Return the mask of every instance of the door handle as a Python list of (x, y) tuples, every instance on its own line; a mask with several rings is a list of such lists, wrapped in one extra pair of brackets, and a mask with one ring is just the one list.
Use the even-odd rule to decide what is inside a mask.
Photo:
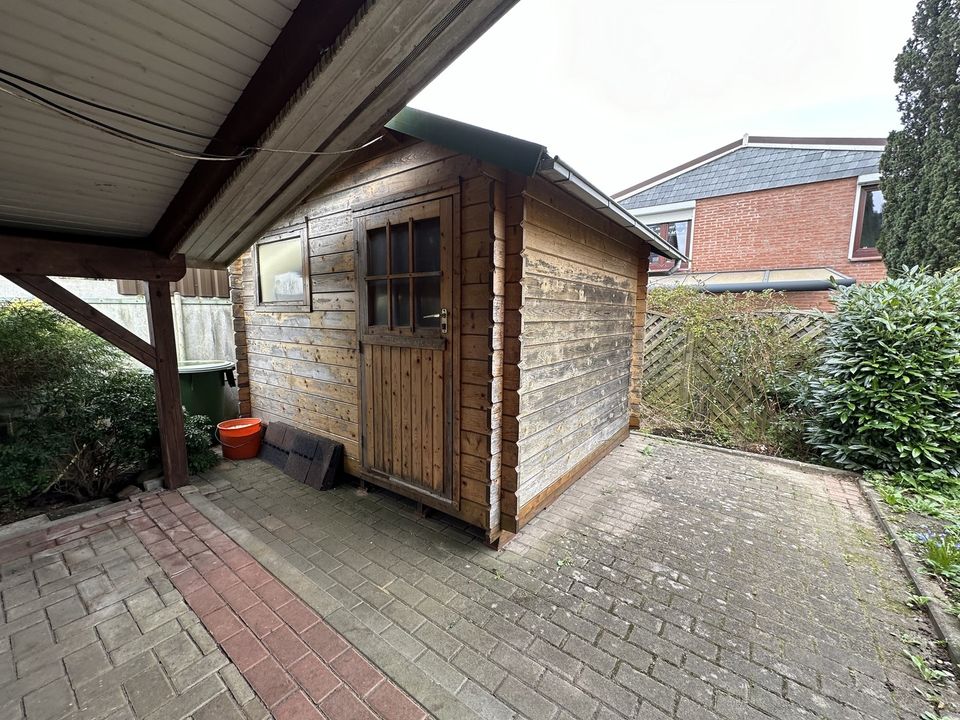
[(442, 308), (440, 312), (440, 326), (441, 334), (447, 334), (448, 330), (448, 311), (446, 308)]

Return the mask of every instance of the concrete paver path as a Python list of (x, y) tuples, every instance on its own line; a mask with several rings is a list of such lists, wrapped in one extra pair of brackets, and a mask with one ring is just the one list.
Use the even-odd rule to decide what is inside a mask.
[(856, 485), (840, 477), (633, 435), (535, 519), (499, 554), (485, 547), (471, 531), (439, 515), (418, 519), (409, 503), (382, 492), (363, 494), (346, 485), (322, 494), (298, 484), (261, 462), (222, 465), (199, 485), (202, 498), (245, 543), (291, 566), (311, 588), (327, 620), (433, 714), (449, 717), (564, 719), (657, 718), (916, 718), (933, 709), (931, 693), (955, 708), (956, 688), (923, 684), (903, 653), (912, 639), (931, 637), (926, 618), (905, 606), (910, 589)]
[(384, 492), (362, 493), (347, 484), (323, 493), (296, 483), (261, 461), (225, 462), (181, 493), (147, 494), (84, 516), (0, 540), (0, 719), (101, 718), (256, 720), (267, 718), (497, 719), (530, 718), (536, 720), (874, 718), (919, 720), (941, 698), (944, 712), (957, 710), (956, 687), (924, 684), (903, 653), (931, 637), (926, 619), (905, 606), (909, 588), (855, 484), (834, 475), (633, 436), (532, 521), (500, 554), (482, 545), (476, 532), (442, 515), (417, 516), (411, 503)]

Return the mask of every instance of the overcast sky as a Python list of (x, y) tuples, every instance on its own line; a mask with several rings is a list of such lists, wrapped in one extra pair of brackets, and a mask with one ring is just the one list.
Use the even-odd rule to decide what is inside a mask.
[(744, 135), (884, 136), (899, 124), (893, 78), (895, 58), (910, 34), (914, 0), (522, 0), (410, 104), (420, 108), (544, 144), (610, 194)]

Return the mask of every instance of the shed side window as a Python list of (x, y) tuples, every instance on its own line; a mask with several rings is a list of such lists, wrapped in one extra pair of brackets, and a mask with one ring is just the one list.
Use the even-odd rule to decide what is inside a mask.
[(433, 330), (440, 327), (441, 301), (441, 217), (416, 218), (366, 229), (366, 260), (367, 322), (371, 330), (403, 334), (414, 333), (420, 330)]
[(254, 248), (256, 276), (257, 304), (263, 308), (287, 311), (310, 310), (310, 283), (306, 234), (305, 228), (295, 228), (283, 234), (262, 239)]

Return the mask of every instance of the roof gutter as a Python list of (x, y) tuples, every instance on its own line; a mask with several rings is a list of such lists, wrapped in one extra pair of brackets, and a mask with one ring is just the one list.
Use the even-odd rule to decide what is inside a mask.
[(837, 286), (850, 286), (856, 283), (855, 278), (846, 277), (842, 278), (835, 278), (833, 282), (822, 280), (809, 280), (727, 283), (713, 283), (707, 282), (684, 285), (697, 290), (714, 293), (734, 292), (738, 293), (745, 292), (781, 291), (785, 292), (816, 291), (832, 290)]
[(545, 155), (540, 160), (538, 170), (539, 175), (566, 191), (647, 243), (658, 253), (666, 257), (681, 261), (690, 262), (688, 258), (666, 242), (642, 223), (638, 219), (556, 156), (552, 157)]

